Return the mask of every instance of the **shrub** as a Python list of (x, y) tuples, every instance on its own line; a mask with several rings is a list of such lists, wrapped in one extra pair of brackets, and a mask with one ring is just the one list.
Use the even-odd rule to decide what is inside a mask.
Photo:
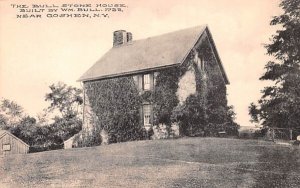
[(82, 131), (78, 134), (75, 135), (74, 138), (72, 147), (74, 148), (81, 147), (87, 147), (96, 146), (100, 145), (102, 140), (101, 139), (100, 133), (98, 129), (94, 129), (92, 132)]
[(180, 133), (187, 136), (197, 136), (201, 135), (207, 123), (207, 118), (205, 108), (203, 104), (203, 100), (200, 100), (200, 96), (198, 95), (190, 95), (182, 105), (179, 105), (173, 110), (172, 119), (174, 122), (178, 122), (178, 124), (180, 128)]
[(293, 142), (293, 145), (299, 146), (300, 145), (300, 141), (298, 140), (297, 140)]
[(176, 138), (180, 136), (180, 134), (179, 125), (177, 123), (173, 123), (171, 126), (170, 133), (170, 137), (172, 138)]
[(29, 147), (29, 153), (41, 152), (46, 151), (54, 150), (63, 149), (63, 144), (52, 144), (50, 145), (34, 145)]
[(158, 124), (160, 125), (153, 126), (153, 134), (151, 138), (155, 140), (158, 139), (165, 139), (169, 138), (169, 133), (168, 126), (164, 124)]

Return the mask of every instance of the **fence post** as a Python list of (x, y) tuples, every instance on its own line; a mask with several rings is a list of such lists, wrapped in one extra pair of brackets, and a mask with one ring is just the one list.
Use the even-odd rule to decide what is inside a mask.
[(275, 137), (275, 132), (273, 127), (272, 129), (272, 140), (274, 143), (275, 139), (274, 140)]
[(292, 129), (289, 130), (290, 134), (290, 140), (292, 140)]

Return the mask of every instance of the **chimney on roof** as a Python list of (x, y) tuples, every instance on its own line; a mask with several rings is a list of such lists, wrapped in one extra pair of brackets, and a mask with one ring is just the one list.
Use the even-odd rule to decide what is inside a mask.
[(131, 32), (127, 32), (127, 42), (131, 42), (132, 40), (132, 33)]
[(113, 46), (116, 47), (114, 46), (119, 46), (127, 43), (132, 41), (132, 34), (131, 32), (127, 32), (124, 30), (116, 30), (118, 31), (114, 31), (113, 36)]

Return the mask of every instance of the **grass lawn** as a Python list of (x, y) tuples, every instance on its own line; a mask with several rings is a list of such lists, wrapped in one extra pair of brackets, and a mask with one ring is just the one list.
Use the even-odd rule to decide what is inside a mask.
[(280, 146), (269, 142), (254, 140), (245, 140), (222, 138), (184, 138), (175, 140), (165, 140), (130, 142), (96, 147), (52, 151), (22, 155), (0, 157), (0, 187), (121, 187), (242, 187), (300, 187), (300, 148), (292, 146)]

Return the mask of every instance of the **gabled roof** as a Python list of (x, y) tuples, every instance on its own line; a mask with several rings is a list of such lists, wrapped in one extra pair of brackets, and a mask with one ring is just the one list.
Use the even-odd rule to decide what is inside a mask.
[(27, 146), (28, 147), (30, 146), (23, 141), (17, 137), (13, 135), (13, 134), (8, 131), (4, 130), (0, 130), (0, 139), (7, 134), (8, 134), (13, 137), (19, 141), (23, 144)]
[[(78, 81), (88, 81), (114, 77), (123, 75), (132, 74), (153, 70), (161, 69), (161, 68), (179, 65), (183, 62), (189, 53), (195, 45), (201, 36), (209, 28), (205, 25), (204, 25), (173, 32), (161, 35), (140, 40), (133, 41), (117, 47), (113, 47), (86, 72), (80, 77)], [(216, 54), (217, 59), (224, 78), (225, 83), (229, 83), (218, 55)], [(214, 53), (217, 53), (213, 41), (212, 42)], [(211, 35), (209, 31), (207, 35)]]
[(4, 134), (8, 132), (9, 131), (4, 130), (0, 130), (0, 137)]

